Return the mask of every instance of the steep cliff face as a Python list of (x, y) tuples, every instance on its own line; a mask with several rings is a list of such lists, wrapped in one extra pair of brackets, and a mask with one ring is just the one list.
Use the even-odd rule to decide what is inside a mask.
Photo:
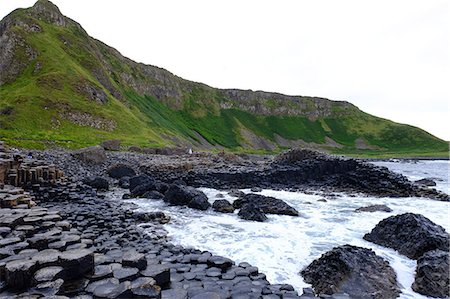
[(58, 8), (47, 0), (39, 0), (32, 8), (15, 10), (0, 22), (0, 137), (14, 144), (31, 147), (53, 145), (76, 147), (94, 144), (106, 139), (121, 139), (124, 144), (146, 146), (187, 146), (227, 148), (235, 150), (253, 150), (258, 149), (275, 150), (296, 145), (325, 148), (334, 151), (348, 152), (355, 151), (363, 144), (366, 151), (375, 149), (389, 151), (440, 151), (448, 149), (448, 144), (419, 129), (395, 123), (366, 114), (350, 103), (334, 101), (322, 98), (302, 96), (289, 96), (272, 92), (213, 88), (204, 84), (185, 80), (159, 67), (137, 63), (123, 56), (116, 50), (89, 36), (78, 23), (62, 15)]

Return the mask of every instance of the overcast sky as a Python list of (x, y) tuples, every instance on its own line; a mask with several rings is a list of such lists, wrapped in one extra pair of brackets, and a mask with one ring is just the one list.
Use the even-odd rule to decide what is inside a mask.
[[(117, 49), (124, 55), (137, 61), (162, 67), (184, 78), (205, 83), (214, 87), (273, 91), (293, 95), (320, 96), (335, 100), (347, 100), (369, 113), (398, 122), (418, 126), (443, 139), (450, 141), (450, 0), (375, 0), (371, 1), (351, 0), (309, 0), (255, 1), (229, 0), (218, 1), (204, 0), (162, 0), (158, 1), (140, 0), (53, 0), (64, 14), (79, 22), (90, 35)], [(34, 0), (0, 0), (0, 18), (19, 7), (33, 6)]]

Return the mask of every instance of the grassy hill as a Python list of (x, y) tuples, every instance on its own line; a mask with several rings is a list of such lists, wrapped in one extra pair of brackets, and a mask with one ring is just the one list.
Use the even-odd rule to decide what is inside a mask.
[(290, 96), (262, 91), (232, 90), (216, 89), (203, 84), (182, 79), (161, 68), (137, 63), (123, 56), (116, 50), (89, 36), (79, 24), (61, 14), (57, 7), (45, 0), (39, 0), (32, 8), (15, 10), (0, 22), (0, 138), (15, 146), (38, 148), (57, 146), (75, 148), (98, 144), (104, 140), (120, 139), (123, 145), (134, 145), (143, 147), (190, 146), (206, 149), (227, 149), (233, 151), (275, 151), (294, 146), (305, 146), (325, 149), (334, 153), (358, 155), (413, 156), (448, 156), (448, 144), (421, 129), (375, 117), (361, 111), (351, 103), (304, 96)]

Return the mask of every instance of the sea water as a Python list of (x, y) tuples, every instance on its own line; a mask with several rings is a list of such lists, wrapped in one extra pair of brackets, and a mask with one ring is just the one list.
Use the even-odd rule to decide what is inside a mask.
[[(244, 261), (258, 267), (271, 283), (289, 283), (300, 293), (308, 284), (304, 282), (299, 272), (324, 253), (336, 246), (347, 244), (369, 248), (388, 261), (395, 271), (402, 291), (400, 298), (428, 298), (412, 291), (411, 286), (414, 280), (416, 261), (406, 257), (393, 250), (363, 240), (363, 236), (370, 231), (379, 221), (390, 216), (409, 212), (421, 214), (450, 231), (450, 203), (422, 198), (380, 198), (357, 195), (338, 194), (334, 197), (327, 197), (321, 194), (308, 194), (297, 192), (264, 190), (258, 194), (280, 198), (301, 212), (299, 217), (268, 215), (268, 221), (263, 223), (243, 220), (238, 217), (236, 212), (232, 214), (217, 213), (211, 210), (199, 211), (184, 207), (169, 207), (162, 200), (134, 199), (140, 210), (151, 211), (162, 210), (172, 217), (171, 223), (165, 225), (172, 243), (207, 251), (230, 258), (239, 263)], [(449, 193), (449, 161), (416, 161), (414, 162), (377, 162), (373, 164), (387, 167), (393, 171), (403, 174), (412, 180), (431, 178), (437, 182), (437, 189)], [(374, 204), (384, 204), (390, 207), (394, 212), (355, 213), (356, 208)], [(226, 192), (208, 188), (201, 188), (212, 204), (215, 200), (224, 198), (232, 202), (235, 198), (229, 196)], [(247, 194), (251, 190), (243, 189)]]

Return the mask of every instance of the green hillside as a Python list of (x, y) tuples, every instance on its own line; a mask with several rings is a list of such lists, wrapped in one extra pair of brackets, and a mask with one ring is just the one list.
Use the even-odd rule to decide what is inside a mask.
[(118, 51), (88, 36), (79, 24), (63, 16), (55, 5), (45, 0), (39, 0), (32, 8), (16, 10), (0, 21), (0, 138), (11, 145), (33, 148), (41, 148), (57, 146), (75, 148), (98, 144), (107, 139), (120, 139), (125, 146), (158, 147), (192, 146), (202, 149), (226, 148), (233, 151), (275, 151), (294, 146), (305, 146), (324, 149), (334, 153), (371, 156), (415, 156), (419, 155), (434, 156), (448, 155), (448, 144), (424, 131), (411, 126), (399, 124), (364, 113), (350, 103), (305, 96), (289, 96), (261, 91), (227, 90), (218, 89), (182, 79), (161, 68), (140, 64), (122, 56)]

